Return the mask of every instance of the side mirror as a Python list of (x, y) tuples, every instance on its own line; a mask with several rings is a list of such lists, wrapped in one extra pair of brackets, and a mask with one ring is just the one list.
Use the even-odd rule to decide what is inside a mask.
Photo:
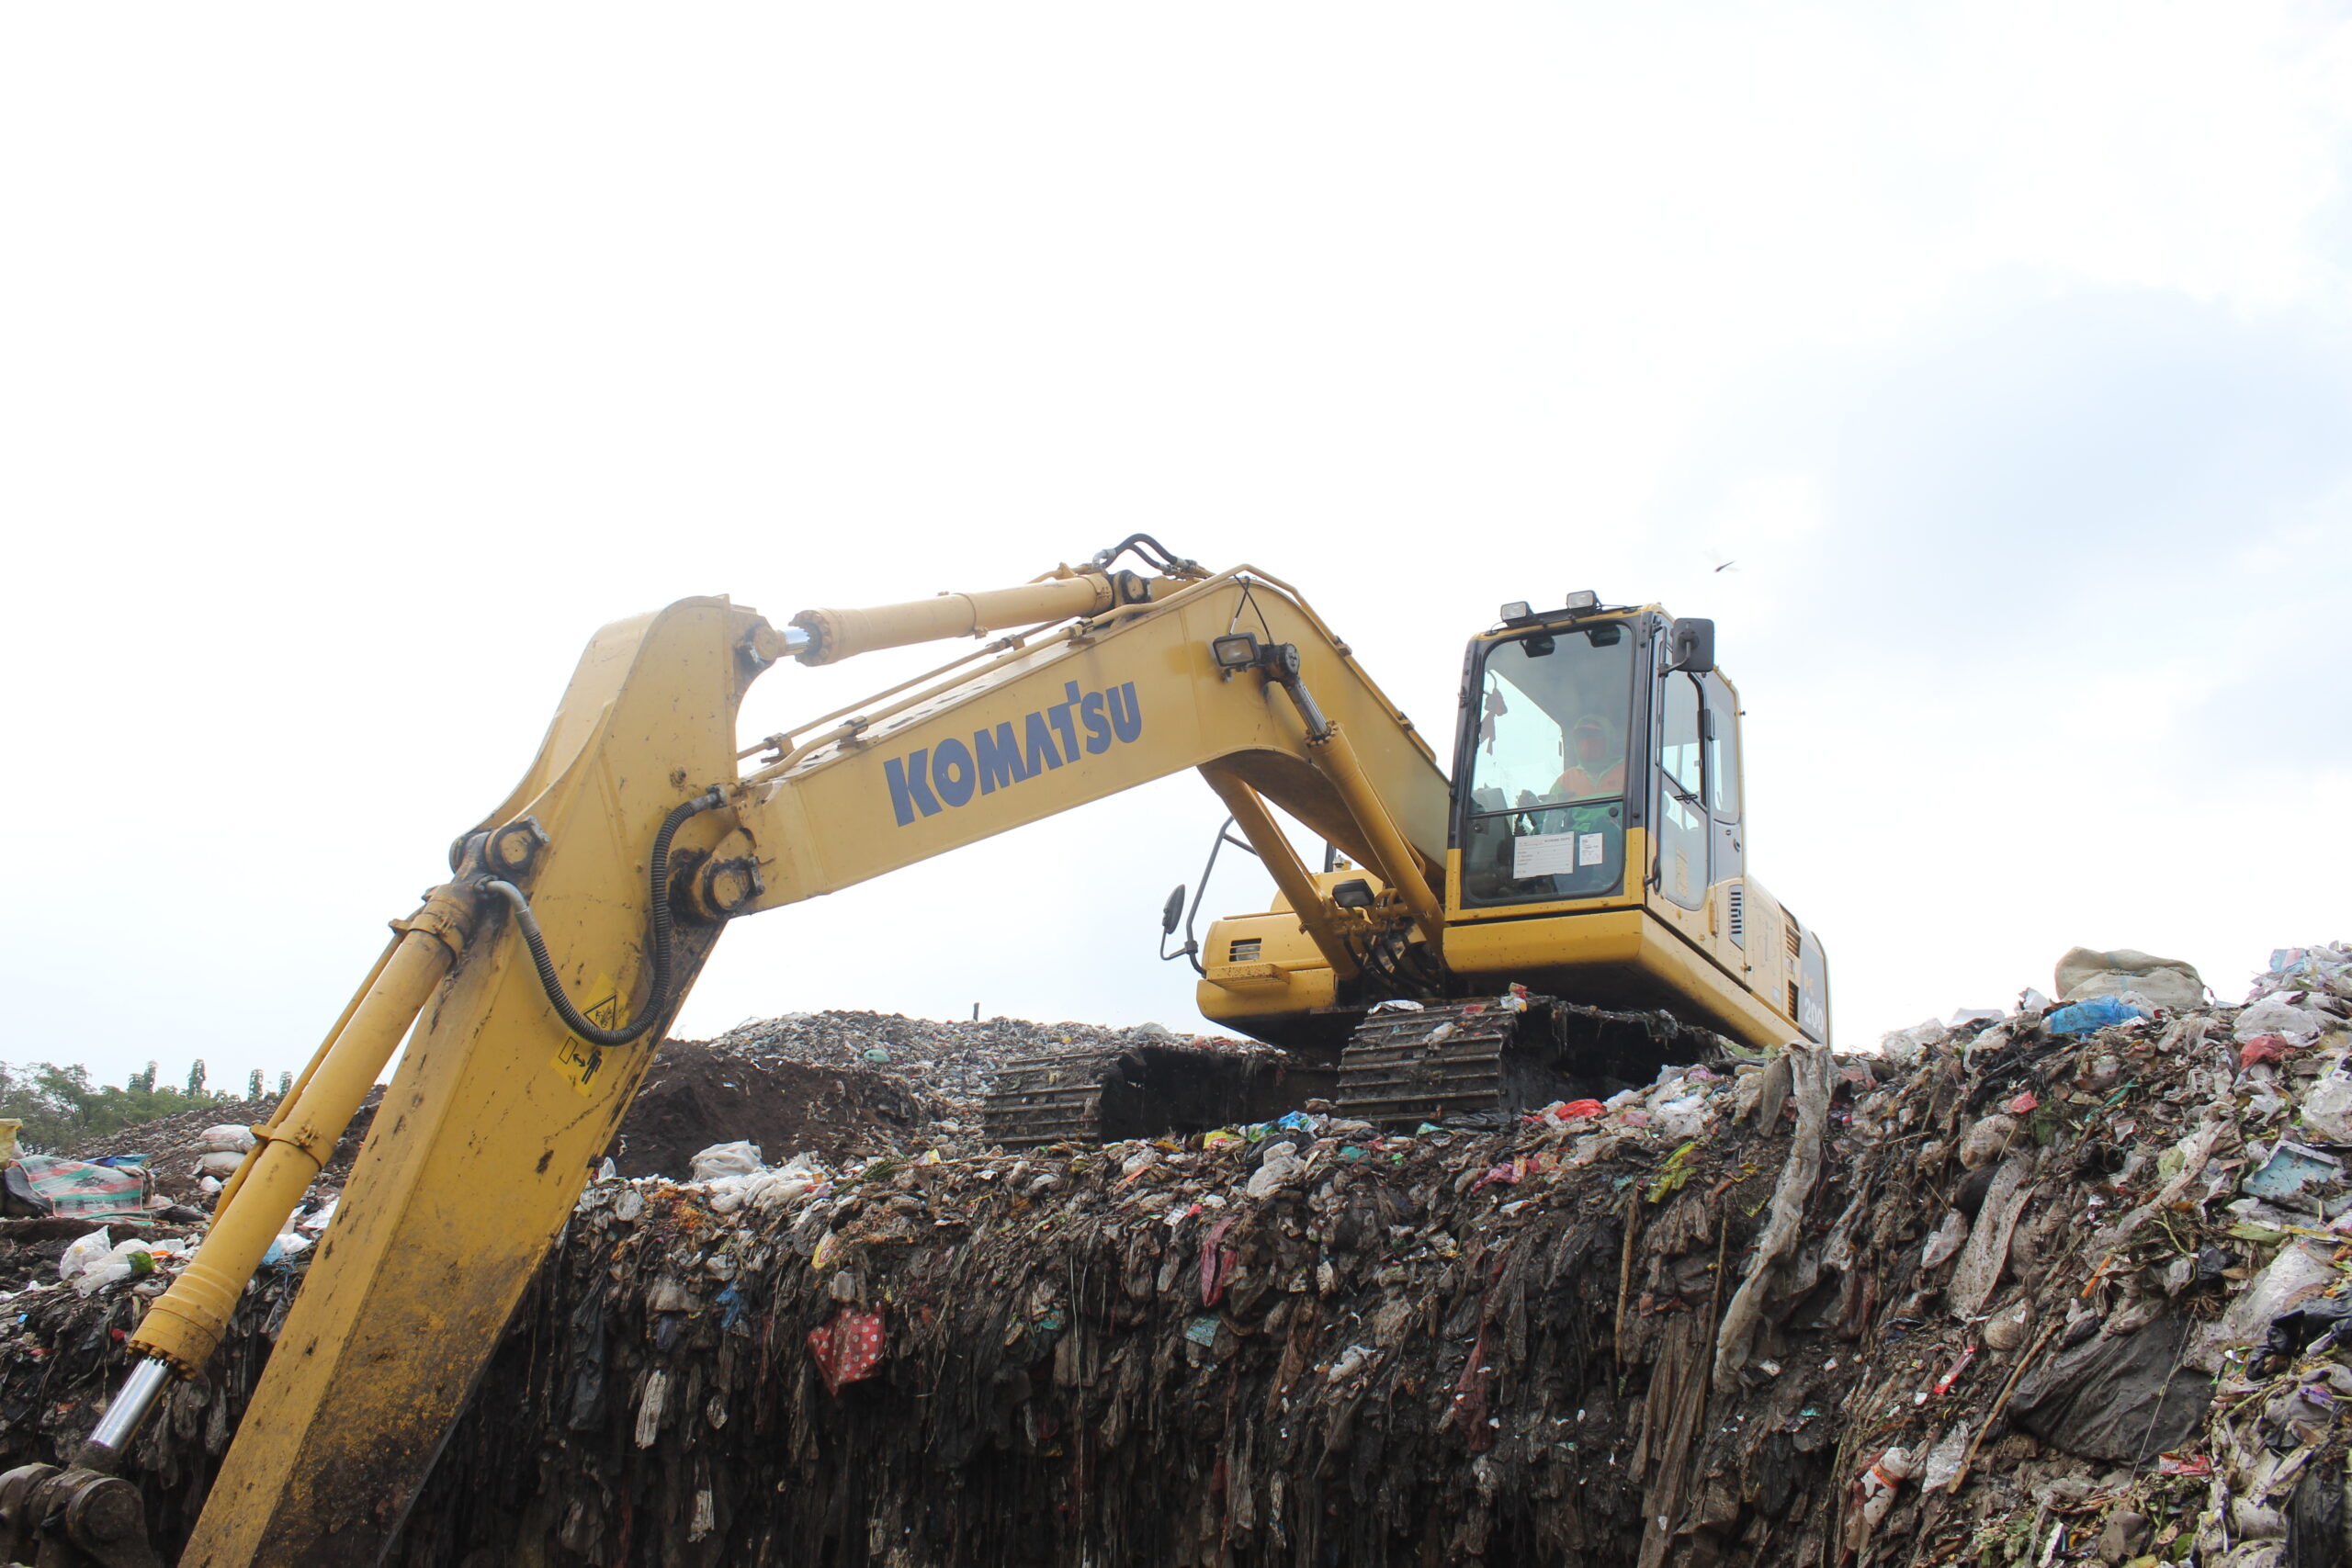
[(1185, 885), (1178, 885), (1166, 900), (1162, 913), (1162, 937), (1172, 934), (1176, 930), (1182, 917), (1186, 890)]
[(1669, 669), (1695, 674), (1706, 674), (1714, 669), (1714, 627), (1712, 620), (1702, 618), (1679, 618), (1672, 622), (1669, 633)]

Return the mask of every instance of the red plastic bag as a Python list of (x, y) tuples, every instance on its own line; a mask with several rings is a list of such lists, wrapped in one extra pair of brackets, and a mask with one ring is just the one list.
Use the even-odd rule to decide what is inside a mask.
[(842, 1386), (871, 1375), (882, 1357), (884, 1342), (882, 1315), (877, 1312), (861, 1312), (843, 1306), (828, 1325), (809, 1333), (808, 1339), (812, 1357), (830, 1393), (837, 1394)]
[(2292, 1043), (2284, 1036), (2273, 1033), (2258, 1035), (2243, 1043), (2240, 1054), (2241, 1070), (2260, 1063), (2281, 1061), (2293, 1047)]
[(1223, 1239), (1234, 1222), (1228, 1217), (1214, 1224), (1204, 1240), (1199, 1267), (1200, 1292), (1204, 1307), (1214, 1307), (1220, 1297), (1238, 1258), (1238, 1249), (1222, 1246)]

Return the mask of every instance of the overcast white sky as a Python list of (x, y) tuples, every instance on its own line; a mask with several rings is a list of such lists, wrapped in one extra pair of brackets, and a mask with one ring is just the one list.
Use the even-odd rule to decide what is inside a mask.
[[(511, 786), (593, 629), (685, 593), (728, 593), (771, 615), (1014, 581), (1143, 528), (1212, 566), (1249, 560), (1297, 581), (1425, 728), (1449, 731), (1462, 644), (1505, 602), (1585, 588), (1711, 617), (1749, 712), (1751, 867), (1829, 943), (1841, 1043), (2041, 985), (2074, 942), (2185, 956), (2233, 998), (2272, 945), (2344, 935), (2352, 784), (2343, 606), (2352, 591), (2352, 25), (2343, 6), (1994, 3), (1971, 6), (1214, 5), (27, 9), (0, 17), (0, 473), (7, 749), (0, 1059), (85, 1060), (105, 1077), (204, 1055), (216, 1084), (298, 1066), (459, 830)], [(1160, 898), (1195, 873), (1221, 810), (1185, 777), (730, 933), (684, 1015), (683, 1033), (807, 1007), (1194, 1024), (1190, 972), (1152, 959)], [(819, 712), (913, 667), (891, 657), (763, 680), (745, 734)], [(1211, 907), (1260, 908), (1264, 884), (1237, 869)]]

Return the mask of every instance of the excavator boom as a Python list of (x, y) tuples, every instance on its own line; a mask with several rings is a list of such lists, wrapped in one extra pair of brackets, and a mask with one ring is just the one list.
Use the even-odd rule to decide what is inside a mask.
[[(1179, 577), (1067, 571), (1023, 588), (860, 612), (807, 612), (784, 630), (722, 599), (694, 599), (603, 630), (586, 651), (530, 770), (510, 797), (458, 841), (455, 874), (410, 921), (230, 1188), (198, 1258), (151, 1311), (132, 1345), (148, 1359), (64, 1482), (96, 1496), (169, 1379), (199, 1372), (260, 1257), (401, 1038), (407, 1051), (181, 1562), (186, 1567), (372, 1564), (394, 1533), (500, 1332), (647, 1070), (654, 1048), (728, 919), (836, 890), (1170, 773), (1200, 767), (1232, 798), (1264, 796), (1417, 894), (1435, 942), (1448, 786), (1428, 747), (1296, 594), (1261, 572)], [(864, 649), (1080, 615), (1044, 635), (1013, 635), (842, 721), (773, 739), (773, 761), (741, 772), (734, 724), (748, 682), (785, 655), (820, 663)], [(1346, 916), (1317, 900), (1310, 911), (1335, 963), (1352, 964), (1349, 942), (1411, 919), (1407, 905)], [(1314, 893), (1285, 843), (1259, 846), (1303, 899)], [(1251, 659), (1220, 666), (1212, 646), (1244, 627)]]

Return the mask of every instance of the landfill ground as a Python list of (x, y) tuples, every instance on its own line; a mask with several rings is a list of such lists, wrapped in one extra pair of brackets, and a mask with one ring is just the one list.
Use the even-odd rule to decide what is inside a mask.
[[(675, 1055), (651, 1076), (607, 1179), (594, 1181), (524, 1303), (388, 1561), (409, 1565), (1111, 1565), (2168, 1563), (2312, 1568), (2347, 1562), (2346, 1522), (2352, 1245), (2352, 958), (2287, 949), (2245, 1006), (2083, 1001), (1905, 1032), (1875, 1055), (1730, 1054), (1496, 1130), (1379, 1131), (1318, 1112), (1174, 1138), (1005, 1154), (982, 1145), (974, 1104), (995, 1066), (1049, 1043), (1114, 1043), (1120, 1032), (825, 1013), (756, 1023)], [(56, 1241), (0, 1308), (0, 1464), (61, 1458), (88, 1428), (125, 1369), (121, 1340), (176, 1263), (83, 1293), (57, 1277)], [(208, 1375), (173, 1392), (130, 1456), (166, 1559), (185, 1536), (301, 1276), (301, 1256), (265, 1269)]]

